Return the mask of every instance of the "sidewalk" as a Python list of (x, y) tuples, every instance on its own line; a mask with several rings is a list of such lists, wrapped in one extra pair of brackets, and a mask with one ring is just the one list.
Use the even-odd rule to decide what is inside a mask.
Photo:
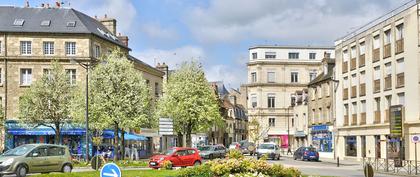
[[(362, 162), (361, 162), (354, 160), (344, 160), (340, 159), (339, 161), (339, 165), (342, 166), (353, 166), (362, 165)], [(324, 158), (320, 158), (320, 162), (333, 164), (337, 164), (337, 159)], [(293, 159), (293, 155), (289, 155), (291, 154), (287, 155), (283, 155), (282, 157), (284, 157), (288, 158)]]

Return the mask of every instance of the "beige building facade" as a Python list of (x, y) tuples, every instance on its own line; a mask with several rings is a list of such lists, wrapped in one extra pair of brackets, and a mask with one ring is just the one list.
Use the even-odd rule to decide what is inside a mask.
[[(291, 128), (291, 120), (293, 117), (293, 110), (291, 107), (292, 94), (297, 90), (301, 90), (306, 88), (311, 79), (315, 78), (319, 71), (322, 59), (325, 52), (330, 53), (333, 57), (334, 53), (333, 48), (327, 47), (310, 47), (288, 46), (256, 46), (249, 49), (249, 62), (247, 63), (248, 75), (248, 81), (246, 85), (246, 89), (248, 100), (247, 102), (248, 116), (250, 120), (255, 119), (259, 121), (261, 126), (266, 134), (264, 137), (265, 141), (272, 141), (277, 143), (283, 148), (288, 148), (289, 140), (293, 141), (293, 136), (295, 134), (295, 130)], [(292, 141), (290, 145), (294, 145)]]
[[(57, 60), (62, 64), (69, 74), (69, 80), (74, 84), (85, 85), (86, 69), (73, 61), (84, 63), (89, 63), (109, 53), (114, 50), (119, 50), (127, 55), (134, 63), (136, 68), (141, 72), (153, 91), (153, 97), (158, 97), (161, 93), (162, 80), (164, 73), (140, 61), (129, 55), (130, 50), (128, 47), (128, 37), (116, 34), (116, 20), (108, 18), (106, 26), (101, 23), (102, 19), (96, 19), (88, 16), (74, 9), (58, 8), (25, 8), (4, 6), (6, 7), (0, 7), (1, 14), (7, 14), (7, 16), (0, 16), (2, 20), (0, 24), (0, 100), (4, 110), (6, 121), (5, 139), (3, 141), (7, 149), (14, 147), (21, 144), (32, 143), (51, 143), (52, 139), (47, 135), (43, 136), (20, 134), (15, 134), (14, 129), (22, 128), (17, 121), (19, 102), (20, 96), (35, 82), (51, 67), (51, 60)], [(70, 137), (68, 140), (83, 142), (83, 138)]]
[[(335, 78), (339, 81), (336, 96), (336, 113), (337, 137), (336, 157), (359, 160), (365, 157), (385, 159), (386, 158), (392, 159), (396, 158), (408, 160), (414, 160), (414, 145), (411, 141), (412, 136), (420, 133), (420, 75), (419, 36), (420, 32), (418, 28), (420, 24), (418, 11), (420, 7), (413, 0), (412, 3), (383, 16), (377, 20), (346, 36), (336, 41), (336, 73)], [(398, 130), (390, 132), (390, 123), (398, 125), (398, 121), (402, 121), (402, 134), (399, 135)]]

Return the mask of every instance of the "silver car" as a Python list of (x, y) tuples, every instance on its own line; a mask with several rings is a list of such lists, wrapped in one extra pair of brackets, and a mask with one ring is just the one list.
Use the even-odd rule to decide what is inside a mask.
[(198, 148), (200, 156), (204, 159), (222, 158), (224, 158), (226, 154), (226, 148), (222, 145), (212, 145), (208, 146), (202, 146)]
[(256, 152), (257, 154), (257, 159), (259, 159), (264, 155), (265, 155), (269, 158), (275, 160), (275, 159), (280, 160), (280, 152), (281, 154), (280, 148), (277, 144), (273, 143), (264, 143), (259, 145)]

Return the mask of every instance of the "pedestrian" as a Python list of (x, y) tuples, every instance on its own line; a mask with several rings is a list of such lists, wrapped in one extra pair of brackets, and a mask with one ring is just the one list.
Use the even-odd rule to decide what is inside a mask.
[(138, 160), (139, 158), (137, 149), (137, 145), (135, 144), (134, 144), (131, 149), (131, 159), (134, 160)]
[(127, 158), (125, 157), (130, 158), (130, 147), (129, 146), (125, 146), (124, 152), (125, 150), (124, 154), (124, 158)]

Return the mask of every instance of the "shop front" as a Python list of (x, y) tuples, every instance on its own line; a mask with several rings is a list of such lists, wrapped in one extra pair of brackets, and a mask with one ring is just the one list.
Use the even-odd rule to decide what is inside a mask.
[(311, 141), (310, 145), (312, 145), (314, 147), (320, 152), (320, 156), (324, 156), (325, 153), (325, 157), (333, 156), (331, 156), (333, 151), (333, 144), (332, 131), (332, 127), (327, 125), (316, 125), (311, 127)]
[(285, 135), (270, 135), (269, 133), (268, 138), (268, 142), (273, 142), (277, 144), (283, 149), (287, 149), (289, 145), (289, 138), (287, 134)]

